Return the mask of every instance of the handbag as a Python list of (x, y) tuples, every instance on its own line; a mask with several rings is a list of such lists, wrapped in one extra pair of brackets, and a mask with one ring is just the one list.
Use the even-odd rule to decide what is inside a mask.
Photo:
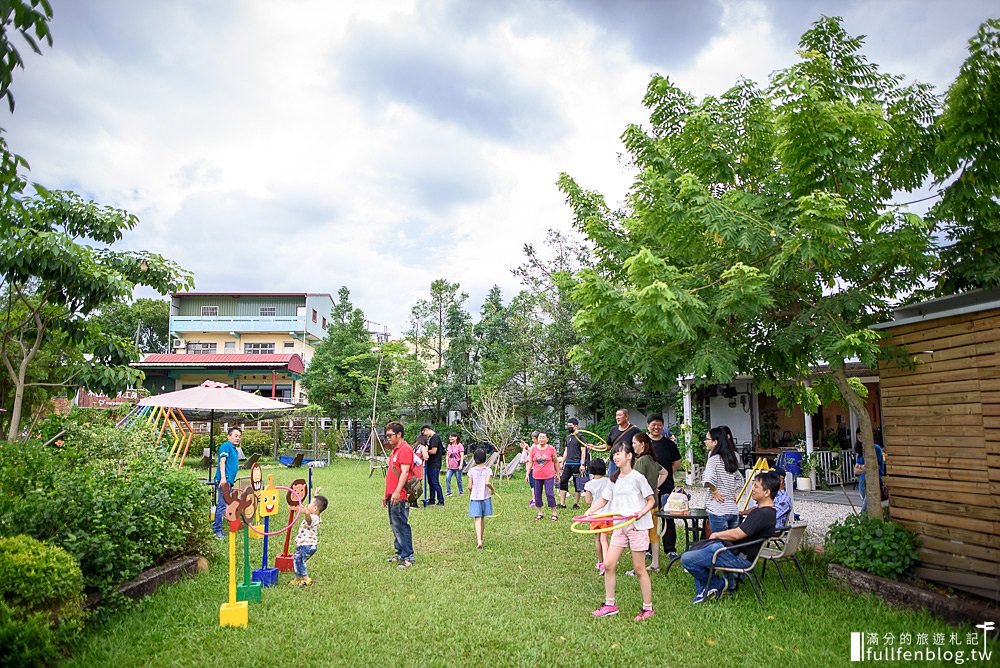
[[(408, 478), (404, 484), (403, 490), (407, 495), (407, 500), (412, 504), (417, 502), (423, 494), (423, 488), (422, 481), (415, 476), (413, 467), (411, 467)], [(394, 463), (394, 467), (397, 477), (401, 474), (401, 469)]]

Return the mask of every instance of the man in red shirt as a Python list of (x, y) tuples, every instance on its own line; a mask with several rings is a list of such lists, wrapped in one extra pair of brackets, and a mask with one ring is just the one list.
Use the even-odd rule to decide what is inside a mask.
[(393, 534), (395, 554), (388, 559), (389, 563), (398, 563), (398, 568), (403, 569), (413, 566), (415, 558), (413, 551), (412, 532), (408, 522), (409, 504), (404, 488), (414, 464), (413, 450), (403, 438), (404, 426), (398, 422), (391, 422), (386, 425), (385, 436), (392, 449), (389, 456), (383, 504), (388, 510), (390, 528)]

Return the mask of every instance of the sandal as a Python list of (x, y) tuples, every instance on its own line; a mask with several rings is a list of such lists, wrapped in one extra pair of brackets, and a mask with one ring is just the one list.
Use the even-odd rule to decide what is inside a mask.
[(552, 522), (553, 521), (557, 521), (558, 520), (558, 516), (555, 514), (554, 513), (551, 517)]
[(538, 513), (535, 519), (536, 521), (539, 520), (540, 520), (543, 518), (543, 514), (542, 513)]

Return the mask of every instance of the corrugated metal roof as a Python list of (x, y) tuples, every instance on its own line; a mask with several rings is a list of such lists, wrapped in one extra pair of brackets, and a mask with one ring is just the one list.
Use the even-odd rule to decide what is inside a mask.
[(250, 367), (285, 368), (294, 373), (304, 373), (304, 364), (300, 355), (296, 354), (149, 354), (140, 362), (131, 364), (138, 368), (195, 367), (226, 367), (233, 368)]

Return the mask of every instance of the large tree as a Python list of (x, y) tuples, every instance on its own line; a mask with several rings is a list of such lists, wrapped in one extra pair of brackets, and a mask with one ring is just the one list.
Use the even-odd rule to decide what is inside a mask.
[[(139, 222), (136, 217), (125, 211), (95, 204), (69, 192), (48, 191), (36, 185), (37, 195), (18, 200), (16, 205), (0, 208), (0, 293), (6, 298), (1, 323), (0, 363), (12, 390), (7, 410), (7, 438), (12, 441), (19, 436), (26, 389), (34, 385), (85, 386), (96, 391), (112, 392), (141, 383), (142, 373), (128, 365), (138, 357), (133, 341), (106, 332), (87, 317), (97, 310), (130, 298), (137, 286), (151, 287), (161, 293), (192, 287), (192, 274), (154, 252), (114, 250), (113, 245)], [(44, 374), (31, 371), (45, 345), (56, 341), (65, 353), (60, 359), (61, 368), (56, 379), (36, 380)]]
[[(922, 285), (934, 263), (929, 222), (893, 202), (896, 196), (920, 187), (929, 173), (935, 100), (928, 85), (903, 85), (901, 78), (884, 74), (861, 54), (862, 38), (848, 36), (837, 18), (822, 18), (800, 39), (799, 62), (774, 74), (767, 89), (742, 80), (722, 95), (699, 101), (659, 75), (652, 78), (644, 101), (651, 113), (648, 127), (628, 127), (623, 139), (638, 173), (624, 210), (612, 211), (598, 194), (584, 191), (565, 174), (560, 181), (580, 227), (597, 248), (598, 266), (581, 271), (573, 294), (582, 306), (574, 322), (586, 340), (587, 362), (606, 374), (637, 373), (646, 383), (665, 388), (681, 371), (724, 383), (740, 372), (753, 374), (758, 386), (788, 406), (796, 403), (813, 412), (822, 396), (840, 395), (860, 416), (865, 446), (868, 498), (879, 499), (871, 422), (857, 387), (845, 376), (845, 362), (854, 357), (873, 367), (879, 355), (879, 336), (868, 326), (887, 319), (900, 298)], [(804, 381), (822, 361), (831, 371), (811, 386)], [(880, 513), (879, 504), (871, 503), (869, 513)]]
[(122, 338), (133, 339), (140, 353), (169, 353), (169, 302), (161, 299), (141, 298), (129, 303), (113, 303), (102, 308), (93, 319), (103, 332)]
[(411, 309), (411, 330), (408, 337), (413, 344), (417, 357), (428, 364), (430, 371), (430, 385), (428, 389), (428, 398), (432, 404), (433, 420), (443, 423), (449, 395), (448, 379), (449, 373), (446, 365), (446, 352), (449, 344), (448, 331), (448, 314), (455, 307), (464, 310), (464, 303), (468, 297), (468, 293), (462, 292), (458, 283), (452, 283), (442, 278), (431, 282), (429, 299), (420, 299)]

